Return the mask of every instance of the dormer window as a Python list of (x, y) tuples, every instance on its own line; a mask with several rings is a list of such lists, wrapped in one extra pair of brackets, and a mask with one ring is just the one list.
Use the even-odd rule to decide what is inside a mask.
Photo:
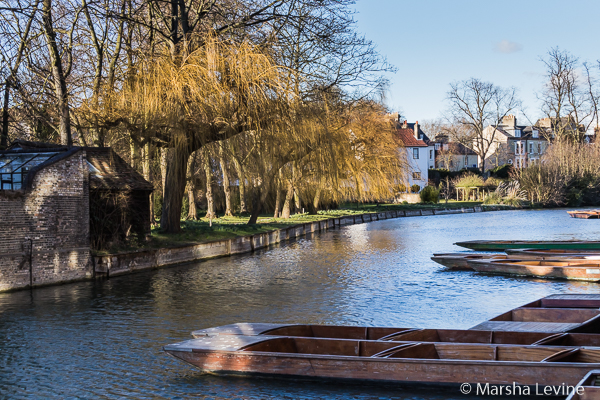
[(437, 143), (435, 145), (435, 150), (440, 150), (440, 145), (441, 144)]
[(514, 134), (515, 137), (521, 137), (521, 130), (519, 129), (515, 129)]
[(539, 131), (537, 130), (532, 130), (532, 137), (535, 138), (539, 138)]

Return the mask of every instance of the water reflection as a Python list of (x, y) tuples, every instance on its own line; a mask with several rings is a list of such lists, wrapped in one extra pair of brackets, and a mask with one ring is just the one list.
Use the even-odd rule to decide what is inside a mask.
[(189, 338), (191, 330), (237, 322), (322, 323), (437, 328), (467, 328), (504, 311), (548, 294), (566, 292), (598, 292), (598, 286), (591, 283), (505, 277), (445, 270), (428, 259), (433, 252), (460, 251), (452, 243), (459, 240), (488, 239), (600, 239), (598, 222), (572, 219), (562, 210), (504, 212), (395, 219), (348, 227), (247, 256), (240, 256), (111, 279), (107, 281), (80, 283), (0, 295), (0, 398), (114, 398), (123, 397), (292, 399), (340, 398), (363, 398), (439, 399), (460, 398), (458, 392), (393, 387), (211, 377), (204, 375), (163, 353), (161, 345)]

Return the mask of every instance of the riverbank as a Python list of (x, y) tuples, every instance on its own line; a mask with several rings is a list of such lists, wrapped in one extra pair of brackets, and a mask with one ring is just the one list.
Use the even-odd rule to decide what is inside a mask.
[(181, 232), (176, 234), (163, 234), (158, 227), (153, 230), (147, 241), (125, 245), (120, 244), (112, 246), (106, 251), (95, 252), (96, 255), (104, 255), (142, 250), (176, 247), (253, 235), (291, 227), (298, 225), (330, 219), (370, 213), (379, 213), (389, 211), (403, 211), (453, 209), (469, 208), (480, 206), (482, 202), (463, 202), (452, 201), (448, 203), (426, 204), (344, 204), (339, 209), (322, 211), (315, 215), (311, 215), (307, 213), (292, 214), (289, 219), (275, 218), (269, 215), (263, 215), (258, 218), (257, 224), (248, 225), (249, 215), (221, 217), (210, 220), (204, 217), (197, 220), (187, 220), (181, 222)]
[[(276, 244), (311, 234), (344, 226), (394, 218), (442, 215), (507, 210), (514, 208), (507, 206), (489, 206), (477, 205), (473, 207), (409, 207), (405, 205), (399, 206), (389, 210), (376, 212), (365, 212), (349, 210), (342, 211), (348, 214), (336, 217), (326, 214), (306, 216), (301, 217), (315, 219), (310, 222), (303, 222), (295, 220), (289, 221), (292, 225), (257, 233), (230, 238), (200, 242), (191, 244), (187, 243), (158, 248), (148, 248), (130, 251), (107, 254), (97, 254), (93, 256), (94, 274), (95, 278), (123, 275), (141, 271), (222, 257), (251, 252)], [(271, 227), (266, 222), (262, 228)], [(272, 224), (280, 223), (276, 221)]]

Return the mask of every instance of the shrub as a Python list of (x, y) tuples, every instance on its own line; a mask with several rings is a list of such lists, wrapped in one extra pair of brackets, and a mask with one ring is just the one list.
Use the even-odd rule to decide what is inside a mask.
[(467, 173), (461, 177), (455, 182), (454, 186), (457, 187), (462, 187), (466, 188), (473, 187), (480, 187), (484, 186), (484, 182), (482, 178), (479, 176), (472, 173)]
[(439, 199), (439, 190), (432, 186), (426, 186), (420, 193), (420, 198), (422, 203), (438, 203)]
[(503, 183), (503, 180), (497, 178), (491, 177), (490, 177), (485, 181), (484, 185), (489, 188), (491, 187), (496, 188), (501, 184)]
[(407, 190), (406, 186), (403, 184), (398, 184), (395, 189), (397, 193), (398, 192), (401, 193), (405, 193)]
[(513, 168), (512, 165), (508, 164), (504, 164), (504, 165), (499, 166), (489, 171), (491, 175), (492, 176), (496, 178), (503, 179), (508, 179)]
[(411, 187), (411, 192), (414, 193), (418, 193), (420, 190), (421, 189), (419, 185), (417, 184), (413, 184)]
[(489, 204), (487, 205), (496, 204), (501, 204), (502, 202), (502, 198), (501, 194), (497, 191), (493, 191), (486, 195), (484, 199), (483, 204)]

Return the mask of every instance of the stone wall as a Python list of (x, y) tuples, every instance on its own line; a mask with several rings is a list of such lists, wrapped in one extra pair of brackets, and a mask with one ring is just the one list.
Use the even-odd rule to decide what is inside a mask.
[(92, 277), (93, 269), (89, 244), (89, 176), (84, 151), (78, 151), (71, 155), (43, 168), (36, 173), (29, 189), (13, 191), (0, 190), (0, 291), (26, 287), (32, 282), (33, 286), (60, 283)]
[(98, 256), (94, 257), (96, 276), (108, 277), (127, 274), (139, 271), (179, 264), (249, 252), (306, 235), (343, 226), (393, 218), (468, 213), (509, 209), (509, 207), (491, 206), (478, 206), (472, 207), (445, 209), (435, 209), (397, 210), (375, 213), (369, 213), (330, 219), (316, 222), (302, 224), (269, 232), (229, 239), (191, 245), (168, 248), (144, 250), (140, 251)]

